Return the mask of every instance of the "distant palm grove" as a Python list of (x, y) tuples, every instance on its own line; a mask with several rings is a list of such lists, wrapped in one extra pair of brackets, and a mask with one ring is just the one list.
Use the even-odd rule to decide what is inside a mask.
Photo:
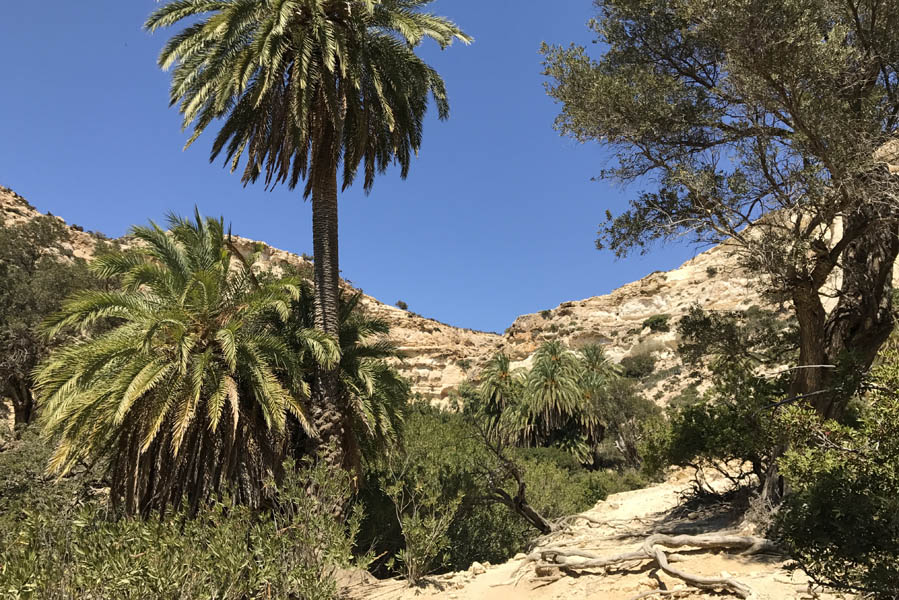
[[(608, 214), (596, 244), (621, 256), (684, 235), (699, 243), (727, 242), (760, 292), (742, 309), (652, 315), (632, 333), (643, 341), (623, 357), (607, 349), (603, 332), (587, 332), (594, 342), (568, 346), (560, 335), (545, 335), (522, 361), (502, 352), (463, 367), (466, 377), (439, 410), (415, 395), (403, 374), (402, 342), (339, 274), (337, 196), (361, 178), (365, 192), (393, 165), (405, 179), (422, 144), (427, 109), (449, 118), (448, 95), (442, 77), (415, 52), (428, 39), (442, 48), (474, 40), (449, 19), (426, 12), (433, 0), (175, 0), (162, 3), (144, 24), (147, 33), (175, 29), (164, 43), (157, 66), (171, 71), (170, 96), (194, 142), (212, 127), (210, 161), (221, 160), (247, 184), (285, 185), (311, 201), (313, 262), (274, 265), (260, 258), (265, 246), (239, 239), (240, 224), (195, 212), (133, 226), (119, 241), (95, 235), (86, 254), (71, 251), (72, 230), (50, 215), (0, 221), (0, 416), (0, 531), (0, 596), (21, 599), (187, 598), (327, 600), (338, 597), (337, 569), (355, 569), (424, 586), (434, 574), (505, 561), (566, 528), (569, 518), (613, 494), (662, 482), (672, 473), (689, 472), (692, 487), (683, 507), (726, 502), (754, 532), (752, 547), (775, 548), (824, 589), (879, 600), (899, 598), (899, 346), (893, 274), (899, 247), (899, 4), (882, 0), (788, 0), (772, 3), (725, 0), (596, 0), (596, 57), (578, 46), (542, 46), (546, 92), (560, 104), (559, 133), (605, 146), (613, 163), (602, 176), (643, 186), (623, 215)], [(741, 584), (687, 575), (650, 554), (627, 561), (656, 566), (688, 585), (751, 598)], [(674, 374), (687, 383), (661, 402), (646, 391)], [(726, 493), (708, 483), (713, 476), (730, 486)], [(664, 349), (670, 369), (656, 369)], [(216, 214), (210, 198), (195, 203)], [(665, 348), (648, 342), (665, 335)]]

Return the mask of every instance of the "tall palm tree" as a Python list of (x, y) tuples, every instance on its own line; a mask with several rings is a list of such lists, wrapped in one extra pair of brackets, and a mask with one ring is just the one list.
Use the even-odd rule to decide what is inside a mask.
[(65, 302), (62, 311), (48, 322), (51, 334), (72, 326), (94, 335), (54, 351), (36, 372), (37, 391), (45, 432), (59, 441), (49, 467), (61, 475), (81, 461), (107, 460), (114, 502), (123, 499), (126, 513), (165, 508), (187, 496), (195, 508), (205, 497), (229, 487), (241, 502), (256, 502), (265, 476), (279, 469), (289, 443), (288, 418), (294, 419), (309, 432), (313, 432), (305, 401), (310, 391), (301, 374), (285, 378), (276, 374), (308, 357), (317, 363), (334, 366), (339, 358), (336, 343), (325, 334), (310, 329), (295, 331), (296, 348), (288, 348), (268, 323), (289, 318), (290, 302), (300, 294), (295, 281), (285, 280), (260, 284), (253, 273), (253, 259), (234, 255), (220, 220), (204, 219), (197, 213), (194, 223), (171, 216), (169, 232), (155, 225), (133, 228), (132, 235), (142, 243), (133, 253), (99, 256), (91, 266), (102, 276), (119, 278), (122, 287), (114, 291), (85, 291)]
[[(174, 0), (150, 15), (145, 26), (150, 32), (187, 20), (191, 23), (167, 42), (158, 61), (163, 68), (175, 67), (171, 87), (171, 104), (178, 104), (186, 127), (194, 126), (188, 146), (216, 119), (224, 120), (212, 146), (211, 161), (223, 154), (233, 171), (246, 155), (242, 179), (245, 184), (262, 176), (267, 187), (285, 182), (291, 189), (304, 179), (304, 198), (312, 197), (316, 328), (338, 336), (338, 166), (343, 163), (342, 188), (351, 186), (361, 164), (366, 192), (371, 189), (375, 176), (396, 161), (404, 178), (421, 143), (423, 122), (430, 96), (434, 99), (440, 119), (448, 117), (448, 105), (443, 81), (438, 74), (415, 54), (414, 48), (427, 37), (446, 48), (455, 38), (467, 43), (471, 39), (448, 19), (420, 11), (433, 0)], [(346, 436), (342, 428), (344, 408), (338, 400), (338, 379), (334, 370), (322, 370), (315, 384), (315, 420), (322, 446), (324, 460), (333, 465), (345, 462), (339, 442)]]
[(525, 393), (525, 380), (521, 369), (512, 369), (510, 357), (503, 352), (499, 352), (492, 357), (479, 375), (480, 383), (477, 389), (481, 415), (485, 420), (487, 432), (492, 433), (507, 422), (511, 428), (518, 429), (522, 425), (521, 412), (522, 400)]

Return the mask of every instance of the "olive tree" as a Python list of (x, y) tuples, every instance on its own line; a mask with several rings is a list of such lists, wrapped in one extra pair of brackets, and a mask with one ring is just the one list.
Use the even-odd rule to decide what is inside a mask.
[(555, 124), (560, 132), (582, 142), (597, 141), (612, 151), (615, 160), (600, 175), (643, 188), (623, 214), (608, 214), (596, 244), (619, 255), (646, 250), (655, 242), (684, 238), (699, 244), (728, 242), (772, 298), (792, 303), (799, 329), (799, 356), (789, 397), (809, 400), (822, 417), (838, 417), (893, 327), (891, 308), (893, 264), (899, 251), (897, 195), (899, 180), (891, 174), (899, 149), (895, 136), (899, 117), (899, 4), (885, 0), (596, 0), (597, 17), (590, 22), (602, 55), (593, 58), (584, 47), (543, 46), (548, 93), (563, 106)]

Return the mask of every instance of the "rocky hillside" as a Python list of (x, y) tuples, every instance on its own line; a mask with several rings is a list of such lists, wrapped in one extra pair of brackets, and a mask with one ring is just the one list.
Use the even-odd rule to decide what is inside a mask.
[[(657, 361), (655, 371), (646, 382), (650, 397), (662, 404), (686, 386), (688, 374), (680, 372), (675, 354), (678, 342), (674, 324), (690, 307), (698, 304), (709, 310), (737, 310), (761, 303), (757, 291), (753, 289), (754, 276), (739, 267), (733, 249), (724, 244), (701, 253), (678, 268), (667, 272), (656, 272), (605, 295), (563, 303), (556, 308), (518, 317), (502, 335), (457, 328), (385, 304), (370, 296), (364, 296), (363, 303), (367, 309), (384, 318), (391, 324), (391, 336), (402, 349), (405, 356), (401, 369), (410, 380), (414, 391), (420, 398), (436, 404), (446, 404), (453, 390), (499, 350), (505, 351), (515, 360), (525, 364), (531, 353), (545, 340), (560, 338), (574, 348), (590, 343), (603, 344), (612, 360), (618, 361), (627, 356), (652, 354)], [(249, 251), (260, 250), (262, 261), (273, 269), (286, 264), (297, 266), (308, 264), (304, 258), (253, 240), (239, 238), (239, 246)], [(0, 188), (0, 213), (8, 224), (32, 218), (39, 213), (24, 198), (5, 188)], [(106, 237), (73, 225), (70, 246), (74, 256), (89, 257), (98, 241)], [(658, 315), (669, 315), (670, 331), (655, 331), (643, 323)], [(128, 238), (118, 241), (127, 247)]]
[[(734, 251), (724, 244), (699, 254), (676, 269), (665, 272), (656, 272), (605, 295), (577, 301), (564, 302), (556, 308), (518, 317), (507, 331), (501, 344), (514, 360), (523, 361), (544, 341), (560, 337), (573, 349), (592, 343), (603, 345), (611, 359), (617, 362), (626, 357), (650, 354), (656, 359), (655, 371), (645, 382), (650, 397), (662, 403), (685, 387), (688, 374), (681, 372), (675, 352), (678, 344), (676, 321), (697, 304), (708, 310), (741, 310), (760, 303), (751, 276), (738, 266)], [(644, 324), (653, 317), (663, 320), (667, 317), (669, 331), (657, 331)]]
[[(495, 351), (502, 338), (498, 335), (453, 327), (382, 303), (372, 297), (365, 295), (362, 302), (366, 309), (388, 321), (391, 326), (391, 336), (400, 347), (405, 357), (401, 369), (412, 383), (414, 393), (427, 400), (437, 403), (445, 401), (451, 391), (464, 381), (468, 374)], [(248, 238), (237, 238), (238, 247), (248, 252), (259, 251), (261, 265), (276, 269), (286, 265), (298, 267), (310, 264), (302, 257)], [(25, 199), (8, 188), (0, 187), (0, 215), (6, 224), (20, 223), (34, 218), (41, 213)], [(62, 246), (75, 257), (90, 259), (97, 244), (108, 239), (104, 234), (88, 231), (78, 225), (70, 224), (70, 241)], [(125, 249), (132, 242), (127, 237), (115, 240)]]

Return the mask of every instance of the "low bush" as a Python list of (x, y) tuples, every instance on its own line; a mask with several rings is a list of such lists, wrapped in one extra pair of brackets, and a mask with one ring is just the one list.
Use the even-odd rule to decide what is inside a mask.
[(648, 328), (654, 332), (666, 332), (670, 331), (670, 314), (657, 314), (651, 316), (645, 320), (642, 324), (644, 328)]
[(626, 356), (619, 362), (622, 369), (622, 374), (626, 377), (634, 379), (642, 379), (652, 374), (655, 370), (656, 360), (652, 354), (648, 353)]
[(667, 422), (658, 424), (647, 437), (642, 449), (646, 468), (656, 474), (669, 465), (717, 469), (723, 474), (733, 473), (723, 465), (735, 461), (750, 464), (749, 471), (760, 477), (766, 473), (776, 452), (779, 436), (770, 411), (766, 410), (774, 399), (782, 397), (784, 381), (758, 378), (751, 372), (735, 366), (715, 373), (714, 385), (702, 400), (673, 404), (669, 407)]
[[(117, 518), (109, 510), (103, 490), (92, 489), (84, 474), (59, 484), (43, 481), (34, 468), (42, 463), (39, 445), (29, 434), (20, 447), (0, 454), (0, 475), (4, 485), (0, 515), (0, 586), (5, 598), (61, 599), (66, 598), (124, 598), (219, 599), (294, 598), (306, 600), (327, 600), (334, 597), (333, 567), (351, 561), (352, 533), (360, 520), (354, 513), (348, 529), (333, 518), (327, 499), (349, 493), (349, 478), (335, 476), (321, 467), (306, 466), (298, 471), (289, 463), (284, 466), (290, 474), (278, 487), (268, 486), (270, 510), (258, 511), (220, 501), (201, 509), (194, 519), (184, 511), (169, 515), (165, 520)], [(310, 483), (319, 492), (313, 497), (306, 492)]]
[(896, 583), (899, 579), (899, 392), (899, 353), (891, 351), (885, 362), (874, 371), (873, 391), (867, 398), (856, 428), (822, 421), (810, 411), (793, 408), (786, 410), (779, 423), (789, 435), (792, 447), (780, 461), (782, 473), (789, 483), (791, 491), (779, 516), (775, 531), (780, 541), (801, 567), (816, 581), (841, 591), (857, 593), (879, 600), (896, 599)]

